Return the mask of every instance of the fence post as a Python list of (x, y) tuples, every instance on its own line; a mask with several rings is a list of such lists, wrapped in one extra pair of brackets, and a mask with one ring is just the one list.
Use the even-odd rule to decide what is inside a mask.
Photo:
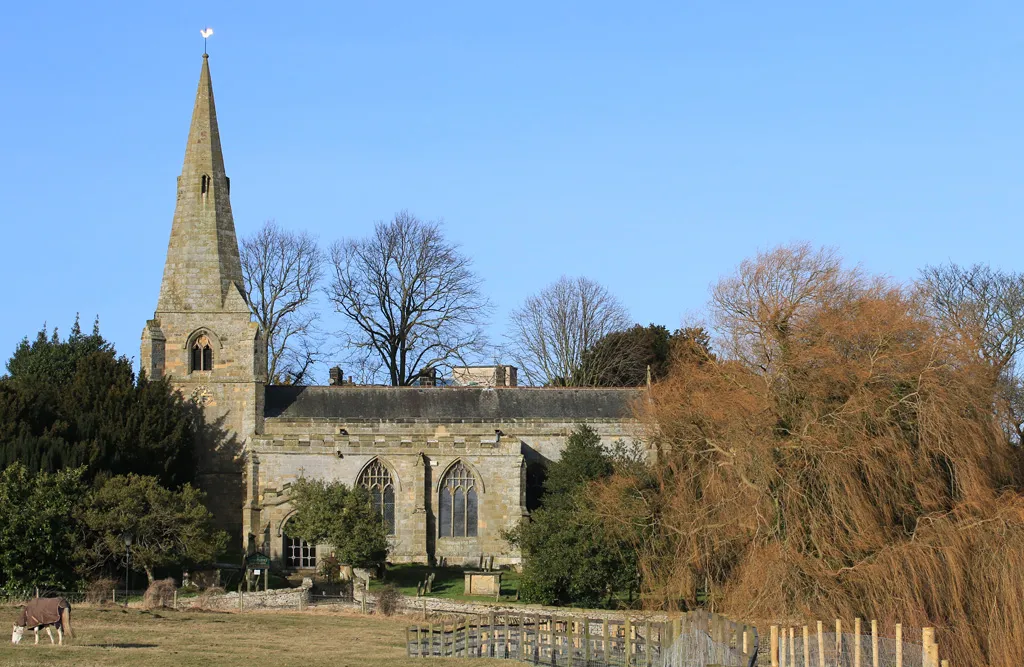
[(495, 657), (495, 614), (491, 612), (488, 618), (489, 623), (488, 626), (488, 632), (487, 657)]
[(507, 659), (511, 657), (511, 644), (512, 644), (510, 627), (510, 615), (507, 611), (504, 616), (504, 651), (503, 657)]
[(773, 624), (770, 628), (770, 649), (771, 667), (779, 667), (779, 627)]
[(112, 590), (112, 604), (116, 605), (116, 597), (117, 589), (115, 588), (113, 589)]
[(787, 637), (787, 629), (784, 627), (780, 628), (779, 647), (779, 661), (780, 667), (786, 667), (787, 663), (787, 655), (786, 651)]
[(836, 619), (836, 642), (835, 663), (837, 667), (841, 664), (842, 648), (841, 619)]
[(789, 629), (789, 645), (790, 657), (789, 661), (790, 667), (797, 667), (796, 659), (795, 644), (795, 628), (791, 627)]
[(825, 667), (824, 641), (823, 632), (823, 624), (821, 621), (817, 621), (816, 626), (817, 634), (818, 656), (818, 661), (819, 667)]
[(646, 667), (650, 667), (652, 663), (652, 648), (651, 646), (652, 642), (651, 625), (648, 620), (645, 624), (645, 630), (644, 641), (646, 657)]
[(854, 667), (862, 667), (861, 656), (862, 651), (861, 648), (861, 620), (858, 616), (854, 621)]
[(880, 667), (879, 658), (878, 635), (878, 629), (877, 620), (872, 619), (871, 624), (872, 650), (872, 667)]
[(551, 665), (557, 665), (557, 618), (553, 615), (549, 619), (550, 627), (549, 635), (551, 647)]
[(930, 646), (934, 639), (934, 628), (926, 627), (922, 629), (922, 667), (938, 667), (931, 664), (930, 659)]
[(541, 647), (542, 643), (541, 636), (540, 614), (539, 613), (535, 615), (535, 638), (534, 644), (535, 656), (534, 665), (538, 662), (540, 658)]
[(242, 586), (240, 582), (238, 586), (239, 606), (239, 611), (242, 612), (244, 608), (243, 606), (244, 604)]
[(631, 634), (632, 630), (632, 626), (631, 617), (627, 614), (625, 621), (625, 667), (630, 667), (632, 663), (631, 659), (632, 647), (633, 647)]
[(896, 667), (903, 667), (903, 652), (902, 629), (902, 625), (898, 622), (895, 626), (896, 642)]
[(809, 633), (809, 629), (807, 625), (802, 626), (803, 649), (804, 657), (804, 667), (810, 667), (810, 656)]

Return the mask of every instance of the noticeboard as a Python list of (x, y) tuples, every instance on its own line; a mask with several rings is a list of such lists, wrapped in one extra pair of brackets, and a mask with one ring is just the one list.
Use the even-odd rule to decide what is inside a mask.
[(264, 569), (269, 568), (271, 561), (270, 557), (261, 553), (258, 553), (247, 556), (246, 560), (246, 569), (250, 570), (257, 569)]

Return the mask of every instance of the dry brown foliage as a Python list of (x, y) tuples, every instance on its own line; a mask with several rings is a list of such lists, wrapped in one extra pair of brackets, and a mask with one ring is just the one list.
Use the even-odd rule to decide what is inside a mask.
[(148, 609), (170, 607), (172, 606), (176, 589), (176, 584), (174, 578), (168, 578), (160, 580), (156, 580), (150, 583), (144, 595), (143, 602), (144, 608)]
[(206, 609), (210, 608), (211, 600), (216, 596), (224, 595), (227, 591), (223, 588), (218, 586), (213, 586), (204, 590), (197, 596), (192, 601), (191, 607), (195, 609)]
[(112, 578), (106, 577), (91, 580), (87, 585), (85, 592), (85, 601), (90, 604), (103, 604), (112, 601), (113, 592), (119, 585), (118, 581)]
[(400, 610), (403, 604), (404, 598), (400, 591), (394, 585), (389, 585), (382, 588), (378, 593), (376, 597), (376, 612), (390, 617)]
[(993, 412), (995, 386), (976, 352), (943, 335), (915, 297), (894, 285), (841, 269), (835, 255), (799, 246), (763, 254), (720, 283), (712, 295), (716, 322), (726, 341), (724, 358), (681, 362), (638, 409), (658, 458), (648, 479), (616, 477), (594, 491), (595, 504), (609, 526), (634, 543), (640, 555), (646, 605), (656, 609), (694, 603), (696, 589), (705, 587), (716, 610), (746, 619), (863, 617), (915, 627), (937, 625), (943, 652), (957, 664), (1021, 664), (1024, 657), (1024, 507), (1020, 453), (1007, 439)]

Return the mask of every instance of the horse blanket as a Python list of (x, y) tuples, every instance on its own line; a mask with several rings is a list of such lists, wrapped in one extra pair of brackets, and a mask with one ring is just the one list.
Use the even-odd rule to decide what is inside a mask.
[(70, 609), (70, 603), (65, 598), (37, 598), (30, 601), (22, 611), (16, 623), (18, 626), (29, 628), (60, 623), (61, 619), (61, 609)]

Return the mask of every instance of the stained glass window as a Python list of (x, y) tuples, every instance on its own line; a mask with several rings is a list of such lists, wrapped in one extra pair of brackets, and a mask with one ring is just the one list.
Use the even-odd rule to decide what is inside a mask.
[(395, 535), (395, 502), (394, 487), (390, 471), (380, 461), (375, 459), (372, 463), (365, 468), (360, 476), (358, 483), (363, 486), (369, 491), (373, 508), (381, 517), (385, 525), (388, 535)]
[(438, 532), (439, 537), (477, 537), (478, 497), (475, 485), (475, 478), (469, 469), (460, 461), (448, 470), (441, 482), (439, 491)]

